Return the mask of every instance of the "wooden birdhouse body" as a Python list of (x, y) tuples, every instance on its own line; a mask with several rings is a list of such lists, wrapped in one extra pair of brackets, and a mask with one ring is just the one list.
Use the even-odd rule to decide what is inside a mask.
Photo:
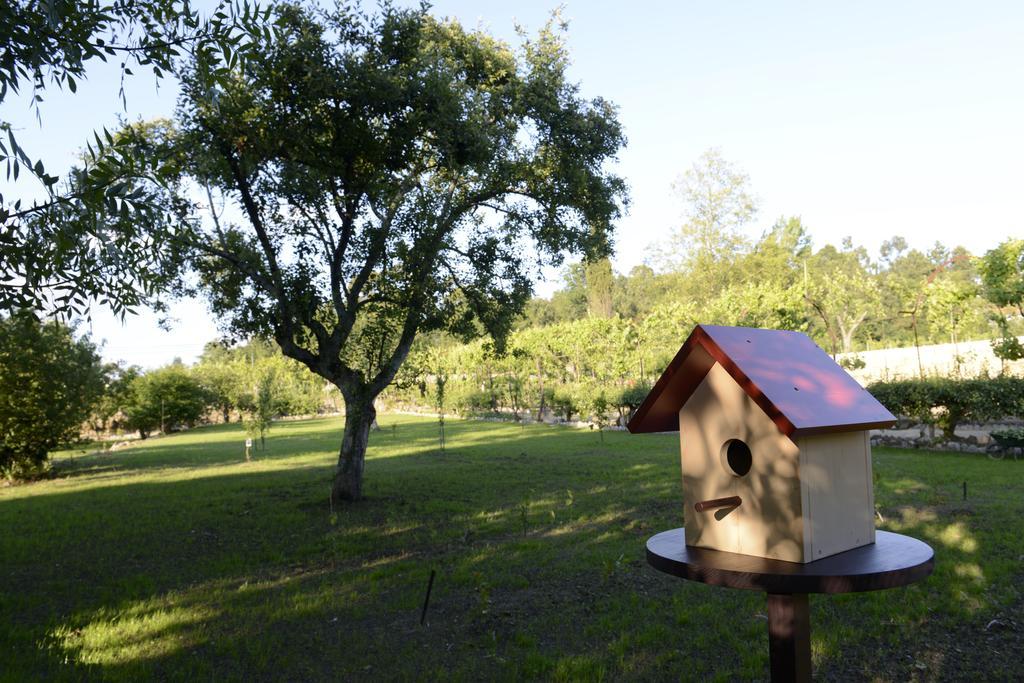
[[(874, 542), (874, 510), (868, 429), (890, 423), (895, 419), (806, 336), (791, 332), (698, 326), (629, 424), (631, 432), (679, 430), (687, 545), (794, 562), (808, 562)], [(708, 504), (712, 506), (699, 512), (694, 504)]]
[(872, 468), (869, 432), (864, 430), (799, 438), (796, 443), (800, 453), (799, 462), (805, 562), (816, 560), (850, 549), (875, 542), (874, 507)]
[[(692, 504), (687, 506), (685, 529), (687, 545), (793, 561), (803, 561), (803, 531), (800, 480), (797, 476), (799, 465), (799, 450), (746, 394), (717, 362), (679, 412), (679, 423), (684, 500), (694, 502), (738, 495), (743, 503), (735, 508), (724, 508), (704, 513), (692, 513)], [(737, 440), (747, 445), (751, 451), (750, 469), (741, 475), (729, 465), (728, 444)]]

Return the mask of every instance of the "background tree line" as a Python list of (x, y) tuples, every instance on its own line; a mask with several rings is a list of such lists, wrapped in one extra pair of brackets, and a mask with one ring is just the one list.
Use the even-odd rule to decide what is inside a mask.
[(390, 388), (384, 398), (400, 405), (438, 408), (431, 384), (444, 377), (445, 408), (465, 414), (551, 415), (565, 419), (595, 420), (615, 409), (623, 420), (638, 404), (694, 325), (698, 322), (803, 331), (832, 354), (879, 348), (990, 339), (996, 356), (1007, 361), (1024, 357), (1017, 335), (1024, 333), (1024, 241), (1009, 239), (978, 258), (960, 246), (949, 248), (938, 242), (926, 251), (912, 248), (898, 235), (881, 243), (876, 256), (849, 238), (817, 248), (799, 217), (781, 217), (755, 240), (745, 235), (758, 210), (747, 177), (713, 150), (704, 154), (675, 186), (684, 205), (684, 223), (669, 239), (651, 249), (649, 262), (621, 275), (614, 273), (609, 259), (577, 263), (564, 269), (564, 286), (548, 298), (531, 299), (502, 353), (486, 340), (465, 344), (443, 335), (422, 338), (406, 368), (407, 377)]
[(257, 339), (232, 347), (210, 343), (196, 364), (188, 367), (179, 361), (147, 371), (120, 363), (103, 363), (96, 348), (87, 335), (78, 335), (73, 327), (54, 321), (39, 321), (25, 313), (0, 320), (0, 475), (30, 475), (40, 470), (50, 452), (88, 437), (96, 438), (136, 433), (141, 439), (206, 423), (242, 421), (259, 447), (274, 418), (313, 414), (338, 410), (337, 393), (290, 358), (286, 358), (269, 341)]
[(867, 349), (990, 338), (1021, 332), (1022, 268), (1024, 241), (1009, 239), (979, 259), (960, 246), (950, 247), (937, 242), (927, 250), (911, 248), (905, 238), (896, 235), (878, 245), (877, 257), (850, 238), (816, 248), (800, 217), (780, 217), (755, 239), (748, 236), (758, 213), (748, 177), (712, 149), (700, 158), (674, 187), (684, 209), (683, 223), (663, 242), (652, 246), (647, 264), (634, 267), (628, 274), (614, 274), (608, 260), (574, 264), (564, 272), (564, 286), (549, 299), (535, 298), (528, 305), (519, 327), (536, 327), (588, 317), (619, 317), (637, 323), (681, 305), (690, 319), (720, 324), (803, 330), (833, 354)]
[[(1015, 336), (1022, 324), (1024, 241), (1009, 239), (980, 257), (938, 244), (927, 252), (911, 249), (900, 236), (883, 242), (876, 257), (848, 240), (816, 249), (799, 217), (780, 219), (757, 240), (743, 238), (736, 222), (727, 224), (715, 216), (751, 215), (725, 206), (751, 207), (745, 178), (712, 152), (687, 175), (685, 195), (693, 202), (716, 191), (693, 183), (730, 177), (730, 191), (716, 190), (721, 206), (691, 210), (692, 215), (713, 217), (700, 224), (691, 218), (674, 239), (652, 252), (652, 265), (637, 266), (627, 275), (615, 274), (607, 258), (565, 268), (565, 285), (549, 299), (533, 298), (515, 322), (503, 348), (488, 338), (464, 343), (442, 330), (419, 336), (397, 378), (380, 397), (389, 407), (537, 420), (548, 418), (589, 421), (600, 428), (616, 417), (623, 423), (640, 402), (694, 324), (707, 323), (804, 330), (831, 352), (988, 338), (1001, 358), (1016, 359), (1024, 355)], [(4, 388), (2, 469), (27, 470), (42, 463), (50, 451), (88, 431), (94, 435), (137, 432), (142, 438), (207, 422), (244, 420), (252, 437), (263, 437), (275, 417), (312, 414), (340, 408), (337, 390), (262, 338), (232, 347), (211, 343), (192, 368), (178, 362), (146, 372), (119, 364), (103, 364), (90, 340), (58, 322), (41, 322), (24, 313), (2, 319), (5, 352), (0, 357), (0, 382)]]
[(137, 431), (143, 439), (157, 431), (167, 432), (192, 427), (201, 423), (243, 421), (256, 436), (262, 436), (273, 419), (285, 416), (318, 414), (329, 408), (337, 409), (324, 385), (292, 360), (286, 358), (267, 340), (256, 339), (231, 348), (215, 343), (208, 343), (198, 362), (190, 367), (176, 361), (166, 366), (145, 372), (120, 365), (106, 365), (106, 381), (100, 402), (91, 414), (91, 427), (101, 434), (113, 431)]

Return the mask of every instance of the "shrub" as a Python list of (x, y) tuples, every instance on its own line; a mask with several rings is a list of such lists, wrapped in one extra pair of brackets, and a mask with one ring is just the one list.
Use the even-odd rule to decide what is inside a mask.
[(924, 424), (933, 424), (942, 429), (944, 438), (952, 439), (957, 425), (965, 421), (982, 422), (1009, 416), (1019, 417), (1024, 414), (1024, 379), (1012, 377), (967, 379), (931, 378), (923, 380), (906, 380), (887, 382), (876, 382), (868, 387), (869, 391), (894, 414), (913, 418)]
[(855, 354), (853, 355), (847, 356), (840, 359), (838, 364), (845, 369), (849, 371), (866, 368), (866, 361), (860, 356)]
[(1019, 442), (1024, 443), (1024, 429), (1018, 428), (1011, 428), (1009, 429), (999, 430), (991, 432), (992, 437), (1001, 442)]
[[(491, 412), (491, 398), (488, 393), (480, 390), (471, 383), (463, 381), (450, 381), (446, 387), (447, 403), (453, 410), (459, 414), (466, 416), (482, 415)], [(420, 400), (419, 403), (426, 405), (426, 400)]]
[(579, 403), (578, 393), (575, 386), (569, 385), (564, 385), (556, 388), (553, 392), (551, 399), (551, 408), (554, 413), (567, 421), (571, 420), (573, 415), (579, 412)]
[(210, 397), (199, 382), (184, 367), (173, 365), (148, 372), (132, 381), (130, 402), (126, 409), (128, 427), (140, 431), (141, 438), (147, 438), (150, 433), (158, 429), (172, 431), (185, 427), (191, 427), (201, 420), (210, 402)]
[(20, 475), (40, 468), (51, 451), (61, 444), (78, 437), (79, 429), (103, 390), (103, 369), (94, 345), (86, 337), (75, 340), (73, 329), (56, 322), (40, 322), (30, 315), (20, 313), (7, 318), (0, 318), (0, 474)]
[(638, 382), (630, 386), (624, 387), (612, 395), (612, 401), (615, 407), (619, 412), (620, 417), (623, 421), (627, 421), (640, 406), (652, 388), (650, 384), (646, 382)]

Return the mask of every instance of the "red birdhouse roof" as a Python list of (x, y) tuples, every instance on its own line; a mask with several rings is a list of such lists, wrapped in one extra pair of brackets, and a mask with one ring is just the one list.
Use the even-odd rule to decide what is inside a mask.
[(777, 425), (781, 432), (790, 437), (815, 434), (869, 429), (890, 426), (896, 421), (895, 417), (808, 337), (800, 332), (705, 325), (697, 325), (628, 424), (630, 433), (678, 431), (678, 412), (717, 361)]

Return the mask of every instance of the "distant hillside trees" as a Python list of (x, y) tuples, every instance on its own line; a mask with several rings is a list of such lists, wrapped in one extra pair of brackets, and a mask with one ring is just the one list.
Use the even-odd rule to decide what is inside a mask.
[[(563, 271), (563, 286), (548, 299), (531, 299), (503, 353), (480, 343), (461, 345), (447, 336), (425, 338), (414, 353), (431, 353), (448, 369), (446, 391), (450, 407), (461, 414), (543, 415), (591, 421), (602, 404), (625, 420), (696, 323), (803, 330), (831, 353), (991, 338), (997, 355), (1007, 361), (1024, 357), (1017, 336), (1024, 333), (1024, 240), (1007, 240), (978, 259), (962, 247), (948, 248), (938, 242), (926, 250), (913, 249), (897, 235), (881, 243), (876, 256), (850, 238), (816, 247), (800, 217), (781, 217), (756, 239), (747, 232), (757, 213), (748, 177), (713, 151), (703, 155), (677, 186), (686, 206), (683, 225), (667, 245), (653, 251), (650, 265), (637, 266), (627, 274), (614, 274), (608, 260), (570, 264)], [(429, 383), (429, 370), (420, 379), (389, 388), (386, 400), (429, 409), (429, 402), (414, 390)]]
[(98, 398), (94, 401), (86, 425), (98, 435), (126, 430), (137, 431), (143, 439), (159, 431), (174, 431), (213, 421), (229, 422), (237, 419), (261, 425), (256, 436), (265, 436), (272, 420), (282, 416), (314, 415), (335, 408), (324, 382), (311, 375), (302, 365), (283, 356), (275, 345), (259, 338), (233, 347), (210, 342), (195, 365), (188, 367), (178, 362), (148, 371), (111, 363), (102, 368)]
[[(927, 250), (912, 249), (901, 235), (883, 241), (876, 254), (847, 237), (834, 244), (814, 245), (802, 218), (784, 215), (756, 236), (757, 202), (747, 175), (713, 149), (702, 156), (675, 186), (683, 204), (683, 222), (666, 240), (650, 247), (649, 264), (635, 267), (627, 274), (611, 274), (610, 313), (644, 326), (647, 319), (676, 305), (688, 311), (692, 319), (708, 323), (803, 330), (832, 353), (890, 346), (907, 346), (997, 337), (997, 343), (1012, 353), (1013, 337), (1024, 332), (1021, 316), (1021, 240), (1009, 240), (979, 260), (961, 247), (949, 248), (937, 242)], [(563, 286), (547, 299), (531, 299), (516, 329), (564, 323), (589, 315), (607, 316), (607, 276), (600, 272), (589, 278), (594, 264), (570, 264), (563, 270)], [(681, 339), (687, 330), (672, 332)]]

